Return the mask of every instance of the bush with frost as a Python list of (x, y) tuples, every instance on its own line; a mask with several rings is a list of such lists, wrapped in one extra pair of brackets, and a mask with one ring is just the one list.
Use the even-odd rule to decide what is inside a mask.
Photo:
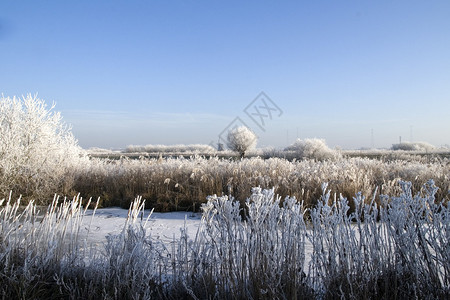
[(309, 139), (304, 140), (298, 139), (291, 145), (284, 149), (287, 151), (294, 152), (295, 156), (300, 159), (314, 159), (319, 160), (334, 159), (340, 156), (338, 152), (329, 148), (326, 144), (325, 140), (316, 138)]
[(436, 149), (436, 147), (428, 143), (424, 142), (418, 142), (414, 143), (408, 142), (402, 142), (404, 143), (394, 144), (392, 146), (392, 150), (396, 150), (413, 151), (428, 152)]
[(70, 129), (62, 120), (60, 113), (53, 111), (54, 105), (48, 108), (43, 100), (31, 95), (20, 98), (0, 97), (0, 194), (6, 195), (11, 189), (26, 196), (45, 197), (57, 191), (66, 192), (71, 186), (71, 179), (75, 167), (86, 161), (83, 151), (78, 145)]
[(244, 126), (240, 126), (233, 129), (229, 131), (227, 138), (227, 146), (232, 150), (238, 152), (241, 158), (244, 157), (245, 153), (255, 147), (257, 142), (257, 136), (248, 128)]

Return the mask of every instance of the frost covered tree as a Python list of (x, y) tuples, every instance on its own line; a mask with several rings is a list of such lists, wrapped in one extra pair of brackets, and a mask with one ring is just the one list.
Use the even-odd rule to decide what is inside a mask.
[(304, 140), (298, 139), (291, 145), (286, 148), (285, 147), (285, 151), (293, 151), (298, 158), (302, 159), (302, 158), (322, 160), (337, 158), (340, 156), (338, 152), (329, 148), (326, 144), (325, 140), (316, 138), (311, 139), (306, 139)]
[(229, 131), (227, 138), (227, 146), (232, 150), (238, 152), (241, 158), (244, 157), (245, 153), (249, 150), (253, 149), (256, 145), (257, 141), (257, 136), (248, 128), (244, 126), (240, 126), (233, 129)]
[(48, 108), (45, 102), (35, 96), (30, 95), (20, 98), (15, 97), (11, 98), (2, 96), (0, 101), (0, 193), (4, 195), (10, 191), (30, 197), (46, 197), (56, 192), (65, 192), (70, 189), (75, 167), (87, 161), (84, 151), (79, 147), (69, 127), (63, 123), (60, 113), (53, 111), (54, 105)]

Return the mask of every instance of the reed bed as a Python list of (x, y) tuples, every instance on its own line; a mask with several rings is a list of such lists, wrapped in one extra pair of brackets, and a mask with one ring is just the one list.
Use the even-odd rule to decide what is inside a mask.
[[(273, 189), (254, 188), (250, 197), (243, 202), (247, 210), (242, 214), (241, 202), (229, 196), (210, 196), (202, 206), (203, 217), (197, 232), (189, 234), (184, 227), (179, 238), (169, 244), (153, 239), (147, 232), (149, 219), (141, 217), (144, 207), (142, 198), (135, 199), (129, 209), (128, 217), (121, 232), (115, 235), (109, 235), (103, 247), (94, 247), (88, 243), (90, 220), (86, 213), (89, 202), (84, 203), (80, 197), (61, 201), (56, 197), (43, 216), (38, 215), (35, 203), (31, 202), (22, 210), (19, 201), (2, 201), (0, 213), (0, 293), (4, 299), (251, 299), (448, 299), (450, 291), (450, 208), (437, 196), (438, 189), (433, 181), (429, 180), (415, 194), (411, 182), (398, 182), (398, 191), (390, 195), (379, 195), (377, 191), (369, 199), (357, 192), (351, 200), (332, 194), (326, 184), (322, 185), (322, 194), (313, 208), (307, 208), (303, 202), (293, 197), (280, 198)], [(349, 214), (351, 201), (355, 210)]]
[[(80, 169), (73, 181), (73, 193), (80, 193), (86, 197), (101, 197), (100, 206), (120, 206), (126, 208), (138, 194), (144, 197), (150, 205), (158, 211), (189, 210), (198, 211), (207, 196), (215, 194), (232, 196), (241, 201), (241, 207), (245, 207), (244, 202), (250, 195), (253, 187), (258, 186), (265, 189), (274, 187), (276, 193), (283, 197), (293, 196), (304, 201), (305, 206), (310, 208), (315, 206), (322, 193), (321, 185), (326, 181), (331, 192), (349, 199), (358, 192), (369, 198), (377, 188), (380, 193), (390, 194), (399, 190), (398, 180), (411, 181), (413, 191), (420, 190), (422, 183), (432, 178), (439, 188), (438, 197), (446, 201), (449, 199), (449, 192), (450, 165), (448, 159), (436, 159), (430, 162), (397, 160), (383, 162), (364, 158), (346, 158), (322, 161), (310, 160), (290, 161), (280, 158), (263, 159), (258, 157), (238, 160), (234, 159), (207, 158), (196, 156), (188, 159), (182, 158), (143, 158), (135, 160), (124, 158), (116, 160), (92, 159), (89, 165)], [(351, 212), (355, 208), (351, 202)]]

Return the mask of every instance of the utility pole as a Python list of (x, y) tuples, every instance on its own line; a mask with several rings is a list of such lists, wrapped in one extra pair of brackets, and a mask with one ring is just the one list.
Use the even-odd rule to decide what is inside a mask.
[(286, 130), (286, 145), (289, 145), (289, 130)]
[(374, 145), (374, 131), (372, 127), (371, 132), (371, 148), (374, 149), (375, 148)]
[(413, 127), (414, 126), (410, 125), (410, 142), (413, 143)]

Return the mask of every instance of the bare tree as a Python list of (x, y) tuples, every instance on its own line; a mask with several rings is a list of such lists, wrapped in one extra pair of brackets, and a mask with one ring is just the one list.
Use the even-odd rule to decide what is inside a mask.
[(249, 150), (255, 147), (257, 142), (257, 136), (248, 128), (244, 126), (240, 126), (233, 129), (229, 131), (227, 138), (227, 146), (232, 150), (238, 152), (241, 158), (244, 157), (245, 153)]

